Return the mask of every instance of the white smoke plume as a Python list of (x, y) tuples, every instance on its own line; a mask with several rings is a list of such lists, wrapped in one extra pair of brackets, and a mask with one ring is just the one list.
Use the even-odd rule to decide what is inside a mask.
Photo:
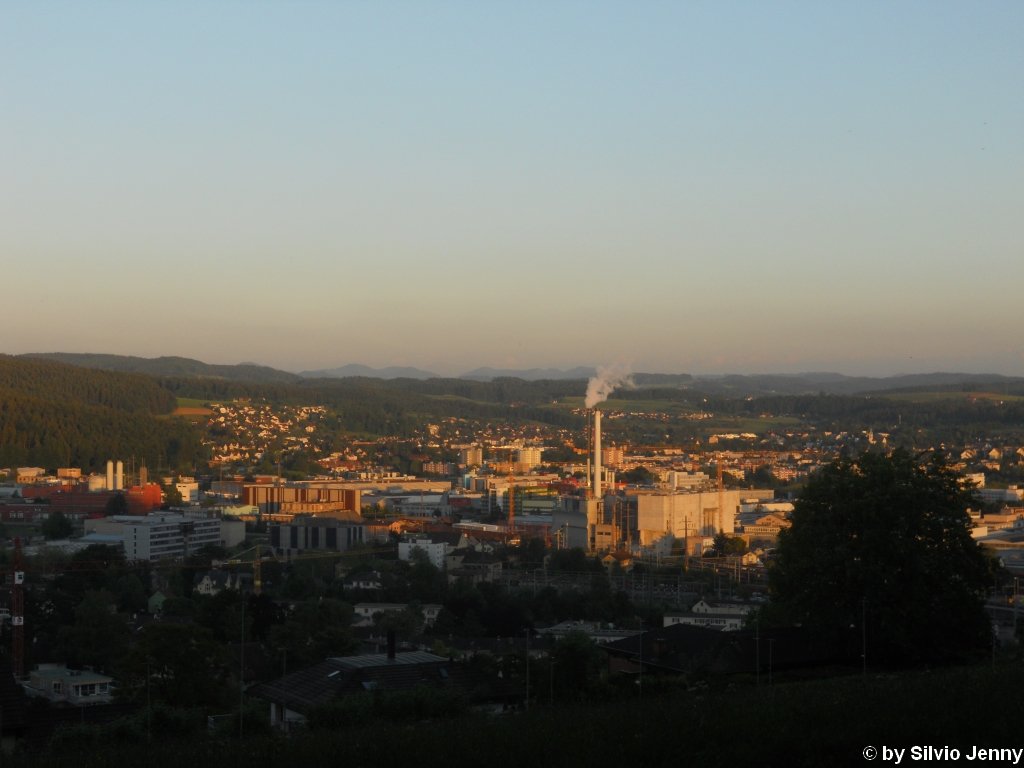
[(586, 394), (585, 403), (586, 408), (591, 409), (608, 398), (614, 390), (623, 387), (632, 389), (635, 385), (631, 375), (624, 366), (614, 365), (608, 367), (598, 368), (595, 376), (589, 380)]

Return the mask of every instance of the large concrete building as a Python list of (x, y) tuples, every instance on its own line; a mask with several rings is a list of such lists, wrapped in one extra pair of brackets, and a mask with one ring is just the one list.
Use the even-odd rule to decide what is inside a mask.
[(483, 464), (483, 449), (479, 446), (468, 446), (460, 449), (460, 454), (459, 463), (466, 466), (479, 466)]
[(730, 534), (734, 532), (737, 512), (741, 503), (749, 499), (771, 499), (775, 496), (772, 490), (745, 489), (701, 492), (657, 492), (637, 494), (637, 526), (641, 545), (648, 545), (668, 534), (678, 539), (692, 537), (710, 537), (722, 531)]
[(311, 511), (302, 509), (302, 505), (317, 505), (330, 504), (356, 512), (360, 512), (361, 498), (361, 489), (342, 486), (338, 484), (322, 486), (313, 486), (305, 484), (275, 484), (257, 483), (244, 485), (242, 492), (242, 500), (244, 504), (258, 507), (261, 513), (272, 514), (282, 512), (284, 505), (292, 505), (288, 508), (294, 512)]
[(517, 450), (517, 466), (523, 471), (527, 471), (541, 464), (543, 448), (534, 446), (528, 446)]
[(270, 543), (276, 554), (288, 558), (310, 551), (320, 551), (343, 552), (364, 544), (376, 542), (383, 543), (389, 538), (387, 526), (367, 524), (354, 516), (349, 519), (307, 515), (300, 515), (286, 523), (274, 524), (269, 527)]
[(220, 546), (226, 544), (222, 534), (220, 518), (185, 515), (179, 513), (162, 512), (141, 516), (116, 516), (85, 521), (86, 534), (106, 535), (112, 539), (119, 537), (123, 545), (126, 559), (130, 561), (154, 561), (186, 557), (209, 545)]
[(436, 539), (427, 534), (412, 534), (404, 537), (398, 544), (398, 556), (400, 560), (409, 561), (413, 559), (413, 552), (420, 549), (434, 566), (440, 570), (444, 570), (446, 565), (446, 557), (453, 549), (452, 544), (440, 538)]

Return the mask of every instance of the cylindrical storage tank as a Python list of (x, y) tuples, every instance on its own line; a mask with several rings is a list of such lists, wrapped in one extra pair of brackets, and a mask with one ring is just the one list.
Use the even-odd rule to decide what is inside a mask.
[(121, 490), (124, 488), (123, 477), (123, 461), (116, 461), (115, 478), (115, 490)]
[(114, 481), (114, 466), (112, 460), (108, 460), (106, 467), (106, 490), (115, 490)]
[(106, 479), (103, 475), (93, 474), (88, 477), (88, 490), (91, 492), (106, 490)]

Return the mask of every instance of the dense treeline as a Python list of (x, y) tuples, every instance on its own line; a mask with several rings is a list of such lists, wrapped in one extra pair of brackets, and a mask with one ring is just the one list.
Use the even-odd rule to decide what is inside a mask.
[(45, 467), (74, 466), (89, 470), (100, 469), (108, 459), (133, 456), (152, 464), (181, 468), (191, 467), (202, 462), (205, 455), (198, 429), (183, 420), (154, 416), (144, 412), (128, 413), (121, 410), (69, 401), (47, 400), (0, 389), (0, 466), (37, 465)]
[(288, 382), (301, 380), (298, 375), (255, 364), (224, 365), (210, 364), (188, 358), (166, 356), (151, 359), (131, 356), (79, 353), (34, 353), (20, 357), (54, 361), (91, 369), (142, 374), (149, 376), (183, 376), (212, 377), (248, 381)]
[(176, 406), (175, 397), (151, 377), (141, 374), (125, 374), (84, 368), (53, 362), (0, 355), (0, 390), (27, 393), (40, 400), (102, 406), (120, 411), (169, 414)]
[(0, 356), (0, 466), (37, 465), (47, 467), (76, 466), (89, 470), (100, 469), (108, 459), (135, 457), (175, 468), (190, 467), (202, 462), (204, 455), (199, 430), (184, 421), (166, 417), (176, 406), (176, 396), (149, 376), (94, 370), (48, 361)]

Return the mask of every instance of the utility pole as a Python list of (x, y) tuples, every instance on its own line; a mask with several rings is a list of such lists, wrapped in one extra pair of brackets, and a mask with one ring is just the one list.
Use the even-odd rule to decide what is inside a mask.
[(151, 695), (150, 687), (151, 675), (151, 668), (150, 670), (151, 659), (147, 655), (146, 662), (146, 705), (147, 727), (147, 742), (152, 741), (152, 718)]
[(755, 627), (756, 664), (756, 684), (760, 686), (760, 620), (758, 615)]
[(529, 633), (529, 628), (524, 630), (525, 637), (526, 659), (526, 691), (525, 710), (529, 711), (530, 689), (530, 656)]
[(862, 599), (862, 675), (866, 680), (867, 668), (866, 639), (866, 606), (867, 602), (866, 597)]
[(244, 728), (244, 662), (245, 628), (245, 595), (242, 593), (241, 622), (240, 664), (239, 691), (239, 699), (240, 703), (239, 716), (239, 734), (240, 742), (243, 738)]
[(643, 648), (644, 632), (641, 632), (638, 637), (639, 641), (639, 670), (638, 679), (639, 697), (642, 701), (643, 681)]

